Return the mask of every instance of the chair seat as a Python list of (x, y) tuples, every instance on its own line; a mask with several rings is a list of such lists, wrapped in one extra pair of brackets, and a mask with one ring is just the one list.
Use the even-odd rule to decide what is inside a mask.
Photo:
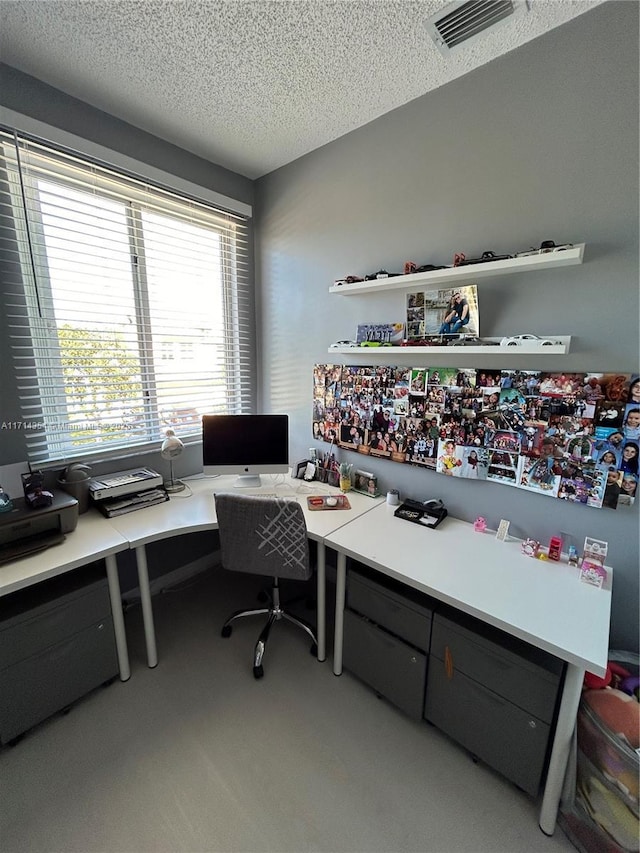
[(261, 678), (264, 673), (262, 662), (271, 628), (277, 622), (285, 620), (303, 630), (312, 640), (311, 653), (317, 656), (317, 640), (314, 630), (305, 620), (293, 615), (281, 606), (279, 579), (308, 580), (312, 574), (306, 525), (303, 512), (297, 501), (283, 498), (270, 498), (222, 493), (215, 495), (223, 567), (228, 570), (263, 575), (270, 575), (273, 579), (268, 606), (237, 611), (225, 621), (221, 633), (224, 638), (231, 635), (233, 621), (250, 616), (266, 616), (267, 620), (255, 645), (253, 660), (253, 673), (255, 678)]

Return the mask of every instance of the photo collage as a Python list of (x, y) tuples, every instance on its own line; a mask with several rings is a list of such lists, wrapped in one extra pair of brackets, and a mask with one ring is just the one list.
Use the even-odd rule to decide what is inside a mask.
[(493, 481), (551, 497), (596, 508), (616, 509), (633, 506), (638, 488), (640, 445), (640, 374), (589, 373), (552, 373), (540, 371), (374, 366), (315, 365), (314, 370), (313, 437), (362, 454), (426, 468), (454, 478)]

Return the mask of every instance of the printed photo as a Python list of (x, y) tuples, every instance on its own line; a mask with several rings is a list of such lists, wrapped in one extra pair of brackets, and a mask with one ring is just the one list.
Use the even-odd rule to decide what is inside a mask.
[(486, 479), (489, 465), (489, 452), (486, 448), (464, 447), (462, 450), (462, 463), (460, 475), (462, 478), (473, 479)]
[(555, 474), (551, 465), (552, 459), (543, 457), (535, 458), (520, 456), (519, 461), (517, 484), (522, 488), (552, 497), (557, 497), (560, 481), (560, 474)]
[(487, 474), (487, 479), (501, 482), (510, 485), (516, 485), (519, 456), (505, 451), (497, 450), (490, 450), (489, 463)]
[(436, 290), (407, 294), (407, 334), (409, 338), (418, 336), (413, 334), (415, 326), (423, 324), (420, 338), (435, 335), (460, 335), (479, 336), (479, 318), (477, 285), (469, 285), (457, 288)]
[(461, 476), (462, 468), (462, 454), (463, 448), (456, 446), (455, 442), (451, 439), (439, 440), (436, 470), (441, 473), (451, 476)]

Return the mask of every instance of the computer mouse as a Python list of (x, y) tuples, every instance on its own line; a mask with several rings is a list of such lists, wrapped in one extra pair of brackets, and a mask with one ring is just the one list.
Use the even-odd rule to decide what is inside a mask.
[(330, 496), (326, 498), (326, 505), (332, 507), (337, 505), (338, 501), (337, 497)]

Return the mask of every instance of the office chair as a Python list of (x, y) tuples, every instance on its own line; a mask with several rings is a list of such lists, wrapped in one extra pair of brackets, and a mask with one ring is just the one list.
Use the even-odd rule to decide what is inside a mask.
[(313, 630), (306, 622), (285, 611), (281, 605), (279, 579), (308, 580), (312, 575), (306, 526), (302, 508), (292, 499), (216, 493), (215, 498), (223, 566), (227, 570), (270, 576), (274, 579), (267, 597), (269, 604), (262, 608), (237, 611), (228, 618), (222, 628), (221, 635), (226, 638), (231, 635), (233, 621), (247, 616), (268, 615), (268, 619), (255, 645), (253, 669), (254, 678), (259, 679), (264, 675), (262, 661), (273, 622), (285, 619), (305, 631), (312, 640), (311, 653), (317, 655), (317, 640)]

